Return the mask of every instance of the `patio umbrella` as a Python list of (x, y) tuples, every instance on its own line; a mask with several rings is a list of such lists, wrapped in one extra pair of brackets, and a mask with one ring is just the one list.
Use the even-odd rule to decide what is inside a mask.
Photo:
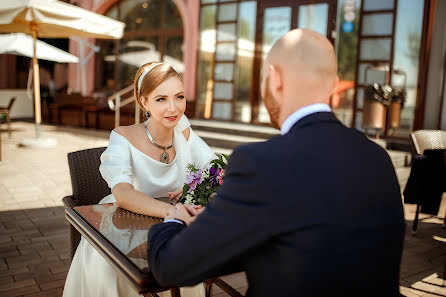
[[(0, 34), (0, 54), (8, 54), (19, 55), (28, 57), (33, 58), (33, 38), (28, 35), (21, 33), (16, 33), (12, 34)], [(52, 61), (60, 63), (79, 63), (79, 58), (75, 56), (49, 44), (39, 40), (37, 40), (36, 45), (36, 58), (41, 60), (45, 60)]]
[[(148, 61), (160, 61), (161, 55), (159, 51), (156, 51), (155, 46), (151, 43), (143, 41), (128, 41), (125, 50), (128, 50), (132, 48), (146, 48), (146, 50), (132, 51), (124, 52), (119, 55), (119, 60), (125, 63), (139, 68), (141, 66)], [(170, 65), (179, 73), (183, 73), (185, 69), (184, 63), (182, 61), (170, 56), (166, 55), (163, 57), (163, 61)], [(104, 60), (108, 62), (115, 62), (117, 56), (113, 55), (105, 56)]]
[(122, 37), (125, 24), (123, 23), (79, 7), (56, 0), (1, 0), (0, 11), (0, 31), (9, 32), (20, 32), (32, 35), (34, 40), (33, 53), (34, 91), (35, 97), (36, 131), (37, 140), (40, 136), (40, 127), (41, 119), (39, 69), (36, 54), (36, 43), (37, 37), (48, 38), (67, 38), (73, 36), (92, 38), (120, 39)]

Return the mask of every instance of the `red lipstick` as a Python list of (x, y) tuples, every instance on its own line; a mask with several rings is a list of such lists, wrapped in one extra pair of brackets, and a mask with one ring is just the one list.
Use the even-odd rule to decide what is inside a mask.
[(172, 116), (168, 117), (164, 117), (168, 120), (171, 121), (177, 121), (175, 120), (179, 117), (177, 116)]

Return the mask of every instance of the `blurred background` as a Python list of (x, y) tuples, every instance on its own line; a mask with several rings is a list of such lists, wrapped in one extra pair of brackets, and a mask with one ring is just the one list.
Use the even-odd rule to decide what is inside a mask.
[[(445, 78), (445, 33), (446, 1), (424, 0), (260, 0), (256, 1), (230, 0), (76, 0), (67, 2), (126, 23), (123, 39), (40, 39), (80, 58), (80, 62), (64, 64), (40, 60), (43, 122), (84, 126), (101, 129), (112, 129), (116, 123), (114, 112), (107, 106), (107, 101), (116, 99), (117, 91), (124, 98), (131, 96), (130, 86), (137, 68), (147, 61), (165, 61), (174, 66), (183, 76), (188, 105), (187, 114), (190, 118), (268, 125), (269, 118), (259, 92), (259, 74), (264, 56), (271, 46), (279, 37), (292, 28), (309, 28), (326, 35), (336, 48), (339, 66), (340, 83), (330, 102), (334, 112), (345, 125), (358, 129), (372, 136), (385, 139), (388, 148), (410, 150), (410, 132), (420, 129), (446, 129)], [(19, 97), (11, 118), (30, 118), (34, 117), (32, 105), (24, 104), (30, 59), (22, 56), (3, 54), (0, 58), (0, 105), (6, 105), (11, 96)], [(119, 106), (120, 124), (128, 124), (134, 121), (135, 108), (133, 103)], [(74, 110), (64, 110), (63, 106), (81, 104), (95, 106), (82, 122)], [(389, 86), (395, 94), (382, 94), (384, 86)], [(68, 95), (80, 95), (74, 99)]]

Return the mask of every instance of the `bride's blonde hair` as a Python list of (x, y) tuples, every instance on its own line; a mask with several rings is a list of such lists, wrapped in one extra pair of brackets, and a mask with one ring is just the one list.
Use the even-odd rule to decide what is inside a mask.
[[(146, 97), (163, 82), (172, 77), (177, 77), (181, 80), (180, 76), (171, 65), (165, 63), (155, 62), (150, 62), (141, 66), (136, 73), (134, 81), (134, 96), (136, 103), (140, 106), (142, 110), (146, 111), (141, 101), (141, 97)], [(142, 78), (141, 82), (139, 82), (144, 72), (151, 67), (152, 67)]]

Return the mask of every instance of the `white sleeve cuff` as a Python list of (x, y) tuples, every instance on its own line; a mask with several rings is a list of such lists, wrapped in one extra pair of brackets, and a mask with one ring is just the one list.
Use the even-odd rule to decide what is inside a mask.
[(117, 184), (122, 183), (127, 183), (133, 185), (133, 181), (131, 177), (127, 175), (122, 175), (114, 177), (111, 183), (110, 187), (113, 191), (113, 189)]
[(179, 220), (175, 219), (168, 219), (163, 221), (165, 222), (163, 223), (175, 222), (176, 223), (183, 224), (183, 222)]

